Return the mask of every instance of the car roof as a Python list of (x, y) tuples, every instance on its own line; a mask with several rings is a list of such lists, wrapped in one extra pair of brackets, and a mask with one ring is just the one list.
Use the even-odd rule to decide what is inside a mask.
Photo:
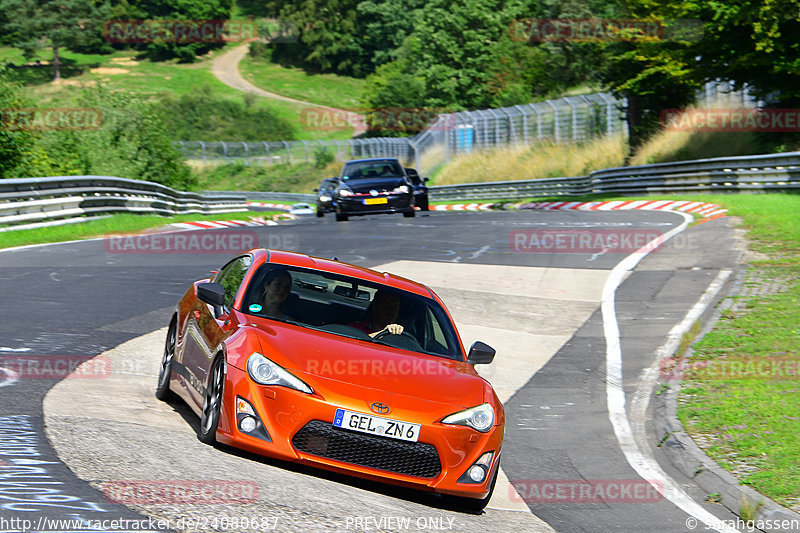
[(433, 294), (425, 285), (390, 273), (381, 272), (331, 259), (327, 259), (289, 251), (259, 248), (250, 251), (257, 261), (264, 255), (264, 261), (273, 264), (281, 264), (300, 267), (353, 277), (367, 281), (377, 283), (408, 292), (431, 298)]
[(350, 163), (361, 162), (387, 161), (397, 161), (399, 164), (399, 160), (396, 158), (365, 158), (367, 159), (362, 159), (350, 160), (345, 162), (345, 165)]

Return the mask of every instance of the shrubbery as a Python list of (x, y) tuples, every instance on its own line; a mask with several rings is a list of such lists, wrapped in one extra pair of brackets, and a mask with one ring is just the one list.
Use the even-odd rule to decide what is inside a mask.
[(166, 118), (166, 130), (173, 140), (214, 141), (258, 141), (291, 140), (295, 138), (295, 128), (286, 120), (277, 116), (268, 109), (254, 107), (254, 99), (246, 95), (240, 100), (222, 99), (214, 98), (211, 89), (205, 85), (195, 93), (178, 98), (166, 97), (159, 103), (163, 114)]

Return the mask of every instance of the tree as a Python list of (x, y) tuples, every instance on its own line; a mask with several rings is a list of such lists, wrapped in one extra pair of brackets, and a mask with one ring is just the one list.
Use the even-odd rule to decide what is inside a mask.
[(5, 76), (5, 69), (0, 65), (0, 178), (15, 177), (13, 173), (19, 164), (23, 161), (33, 142), (33, 137), (29, 132), (17, 131), (9, 124), (5, 114), (19, 108), (28, 107), (27, 103), (23, 100), (19, 88), (7, 80)]
[(68, 48), (86, 44), (96, 38), (101, 31), (109, 9), (107, 4), (97, 4), (92, 1), (82, 0), (0, 0), (0, 11), (5, 13), (8, 19), (3, 30), (14, 35), (19, 39), (13, 45), (22, 51), (27, 60), (33, 58), (38, 50), (47, 47), (51, 48), (53, 53), (53, 81), (59, 80), (61, 63), (59, 52), (62, 48)]

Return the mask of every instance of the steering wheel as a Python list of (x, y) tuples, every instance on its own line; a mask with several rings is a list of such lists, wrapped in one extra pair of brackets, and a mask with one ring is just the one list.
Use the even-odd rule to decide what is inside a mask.
[(375, 335), (374, 339), (379, 340), (389, 336), (396, 337), (393, 341), (400, 341), (398, 342), (385, 343), (399, 348), (408, 349), (412, 351), (423, 351), (422, 347), (414, 336), (407, 331), (404, 331), (400, 334), (392, 334), (387, 329)]

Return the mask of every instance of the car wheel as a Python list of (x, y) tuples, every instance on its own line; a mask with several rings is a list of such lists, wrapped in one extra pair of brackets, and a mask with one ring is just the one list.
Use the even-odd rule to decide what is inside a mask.
[(426, 198), (426, 200), (420, 202), (418, 206), (419, 206), (420, 211), (429, 211), (429, 202)]
[(446, 499), (454, 506), (471, 512), (476, 514), (482, 512), (489, 502), (493, 493), (496, 483), (500, 466), (498, 464), (489, 487), (489, 491), (486, 497), (482, 499), (477, 499), (462, 497), (451, 496)]
[(416, 212), (412, 210), (413, 211), (404, 212), (403, 215), (404, 217), (409, 218), (415, 217)]
[(348, 215), (340, 213), (337, 212), (335, 216), (336, 217), (336, 221), (347, 221), (348, 219)]
[(201, 415), (199, 439), (206, 444), (214, 444), (216, 441), (216, 432), (219, 422), (222, 404), (224, 383), (225, 378), (223, 368), (223, 360), (220, 356), (216, 361), (213, 367), (208, 385), (206, 389)]
[(170, 324), (165, 342), (164, 353), (162, 358), (157, 388), (155, 394), (156, 398), (163, 401), (167, 401), (175, 397), (170, 388), (170, 383), (175, 352), (177, 329), (177, 319), (173, 318)]
[(319, 209), (317, 209), (316, 214), (316, 216), (320, 218), (324, 217), (324, 212)]

